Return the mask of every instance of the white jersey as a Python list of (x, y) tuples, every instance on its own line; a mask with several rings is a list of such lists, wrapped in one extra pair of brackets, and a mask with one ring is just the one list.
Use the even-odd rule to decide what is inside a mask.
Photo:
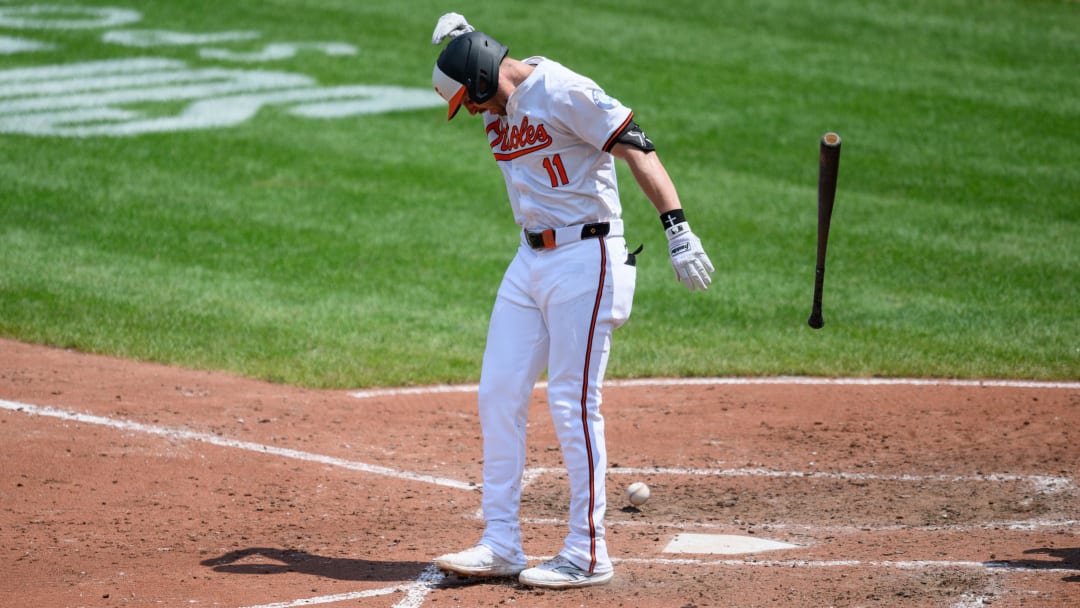
[(489, 143), (503, 173), (516, 222), (530, 232), (579, 224), (620, 219), (621, 212), (614, 158), (609, 152), (615, 138), (632, 120), (634, 112), (606, 94), (595, 82), (543, 57), (532, 57), (523, 61), (535, 67), (531, 74), (519, 85), (508, 99), (505, 118), (489, 112), (483, 116)]

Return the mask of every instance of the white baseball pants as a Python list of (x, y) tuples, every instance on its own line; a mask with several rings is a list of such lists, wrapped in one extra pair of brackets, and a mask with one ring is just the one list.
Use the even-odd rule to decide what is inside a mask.
[(534, 250), (523, 241), (504, 276), (492, 312), (480, 380), (479, 412), (483, 436), (483, 510), (486, 526), (482, 542), (504, 559), (525, 563), (519, 517), (522, 475), (526, 460), (527, 409), (534, 385), (546, 367), (548, 371), (548, 398), (550, 413), (561, 447), (570, 485), (569, 530), (561, 553), (578, 566), (597, 573), (612, 570), (605, 542), (604, 518), (606, 509), (605, 480), (607, 459), (601, 403), (601, 387), (610, 350), (612, 334), (630, 315), (636, 280), (636, 267), (627, 264), (627, 249), (619, 221), (609, 236), (561, 244), (553, 249)]

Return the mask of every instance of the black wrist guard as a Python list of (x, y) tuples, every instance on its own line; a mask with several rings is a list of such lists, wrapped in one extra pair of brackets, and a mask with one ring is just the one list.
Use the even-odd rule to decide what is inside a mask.
[(665, 230), (669, 229), (675, 226), (676, 224), (685, 223), (686, 219), (682, 208), (665, 212), (660, 214), (660, 219)]

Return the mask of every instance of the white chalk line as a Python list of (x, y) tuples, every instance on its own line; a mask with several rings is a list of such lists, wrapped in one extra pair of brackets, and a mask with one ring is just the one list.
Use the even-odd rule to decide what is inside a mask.
[[(803, 534), (854, 534), (904, 532), (942, 532), (967, 533), (977, 530), (1023, 531), (1028, 532), (1048, 528), (1068, 528), (1080, 526), (1080, 520), (1048, 520), (1044, 519), (977, 522), (968, 524), (887, 525), (883, 526), (861, 525), (836, 526), (811, 524), (769, 523), (740, 525), (731, 523), (631, 521), (613, 520), (609, 518), (604, 522), (607, 527), (647, 528), (685, 530), (709, 530), (742, 531), (751, 529), (756, 533), (768, 533), (774, 531), (791, 531)], [(548, 525), (562, 527), (568, 526), (569, 521), (559, 518), (538, 518), (522, 517), (521, 523), (531, 525)], [(482, 520), (482, 514), (478, 511), (473, 515), (474, 519)]]
[[(723, 469), (661, 468), (657, 467), (641, 468), (617, 467), (608, 469), (608, 475), (662, 476), (757, 477), (790, 478), (820, 478), (855, 481), (883, 481), (917, 483), (926, 482), (949, 483), (992, 483), (1011, 482), (1028, 483), (1038, 492), (1046, 494), (1069, 491), (1075, 486), (1070, 478), (1041, 475), (1000, 474), (946, 475), (882, 474), (810, 471), (780, 471), (756, 468)], [(951, 531), (961, 532), (979, 529), (1002, 529), (1027, 531), (1055, 527), (1070, 527), (1080, 523), (1076, 520), (1017, 520), (998, 522), (982, 522), (970, 525), (888, 526), (819, 526), (777, 523), (766, 524), (762, 528), (795, 529), (823, 532), (852, 533), (908, 530)], [(732, 528), (731, 524), (719, 524), (668, 522), (624, 522), (608, 520), (607, 526), (651, 526), (686, 529), (699, 528)], [(534, 467), (524, 470), (521, 487), (527, 488), (542, 476), (549, 474), (560, 475), (566, 473), (562, 468)], [(567, 525), (568, 521), (556, 518), (522, 518), (523, 523), (543, 525)], [(483, 520), (482, 509), (478, 509), (472, 513), (472, 519)]]
[(477, 489), (476, 485), (456, 480), (411, 472), (291, 449), (226, 438), (213, 434), (146, 424), (75, 412), (49, 407), (44, 407), (4, 400), (0, 400), (0, 408), (35, 415), (113, 428), (119, 430), (149, 434), (175, 440), (193, 441), (269, 455), (273, 455), (405, 480), (414, 481), (472, 491)]
[(375, 589), (299, 599), (268, 604), (247, 606), (243, 608), (292, 608), (356, 600), (381, 596), (404, 592), (405, 596), (402, 600), (394, 604), (392, 608), (419, 608), (428, 594), (445, 578), (432, 564), (425, 569), (416, 580), (410, 583)]
[[(1050, 494), (1069, 491), (1075, 487), (1071, 478), (1057, 476), (996, 473), (965, 475), (933, 474), (926, 475), (908, 474), (886, 474), (820, 471), (787, 471), (756, 468), (721, 469), (670, 468), (650, 467), (642, 468), (612, 467), (607, 470), (609, 475), (626, 475), (645, 476), (656, 475), (679, 476), (790, 478), (805, 479), (829, 479), (847, 481), (876, 481), (918, 483), (969, 483), (973, 482), (988, 483), (1017, 482), (1031, 484), (1037, 491)], [(538, 467), (526, 470), (524, 486), (545, 474), (564, 474), (564, 469)]]
[(887, 569), (916, 570), (949, 568), (989, 570), (999, 572), (1076, 573), (1077, 569), (1066, 567), (1013, 565), (1007, 562), (990, 562), (947, 560), (909, 560), (903, 561), (881, 560), (778, 560), (734, 559), (704, 560), (688, 558), (612, 558), (613, 563), (710, 567), (755, 567), (778, 568), (862, 568), (866, 567)]
[(715, 385), (786, 385), (837, 386), (925, 386), (1022, 388), (1049, 389), (1080, 389), (1080, 382), (990, 379), (876, 378), (842, 377), (835, 378), (791, 376), (776, 376), (774, 377), (736, 377), (635, 379), (611, 380), (606, 382), (606, 386), (623, 387), (635, 387)]
[[(840, 386), (931, 386), (1054, 389), (1080, 389), (1080, 382), (1066, 382), (987, 379), (980, 380), (901, 378), (835, 378), (788, 376), (769, 377), (660, 378), (630, 379), (612, 379), (605, 382), (606, 387), (732, 386), (765, 385)], [(474, 384), (434, 386), (359, 390), (348, 393), (353, 397), (363, 399), (369, 398), (452, 393), (472, 393), (478, 391), (478, 385)], [(546, 388), (547, 382), (538, 382), (535, 388), (540, 389)]]
[(290, 608), (331, 603), (376, 597), (404, 591), (411, 587), (413, 583), (384, 588), (322, 596), (265, 604), (248, 606), (243, 608)]
[(992, 597), (988, 596), (978, 596), (965, 593), (960, 596), (960, 600), (949, 608), (980, 608), (991, 604)]

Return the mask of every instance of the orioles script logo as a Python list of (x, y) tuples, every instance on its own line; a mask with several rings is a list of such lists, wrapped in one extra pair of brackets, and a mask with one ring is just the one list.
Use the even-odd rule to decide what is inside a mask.
[(490, 144), (496, 159), (500, 161), (507, 161), (548, 147), (553, 142), (543, 124), (534, 126), (529, 123), (529, 119), (526, 115), (518, 126), (506, 127), (501, 120), (493, 121), (486, 129), (495, 135)]

